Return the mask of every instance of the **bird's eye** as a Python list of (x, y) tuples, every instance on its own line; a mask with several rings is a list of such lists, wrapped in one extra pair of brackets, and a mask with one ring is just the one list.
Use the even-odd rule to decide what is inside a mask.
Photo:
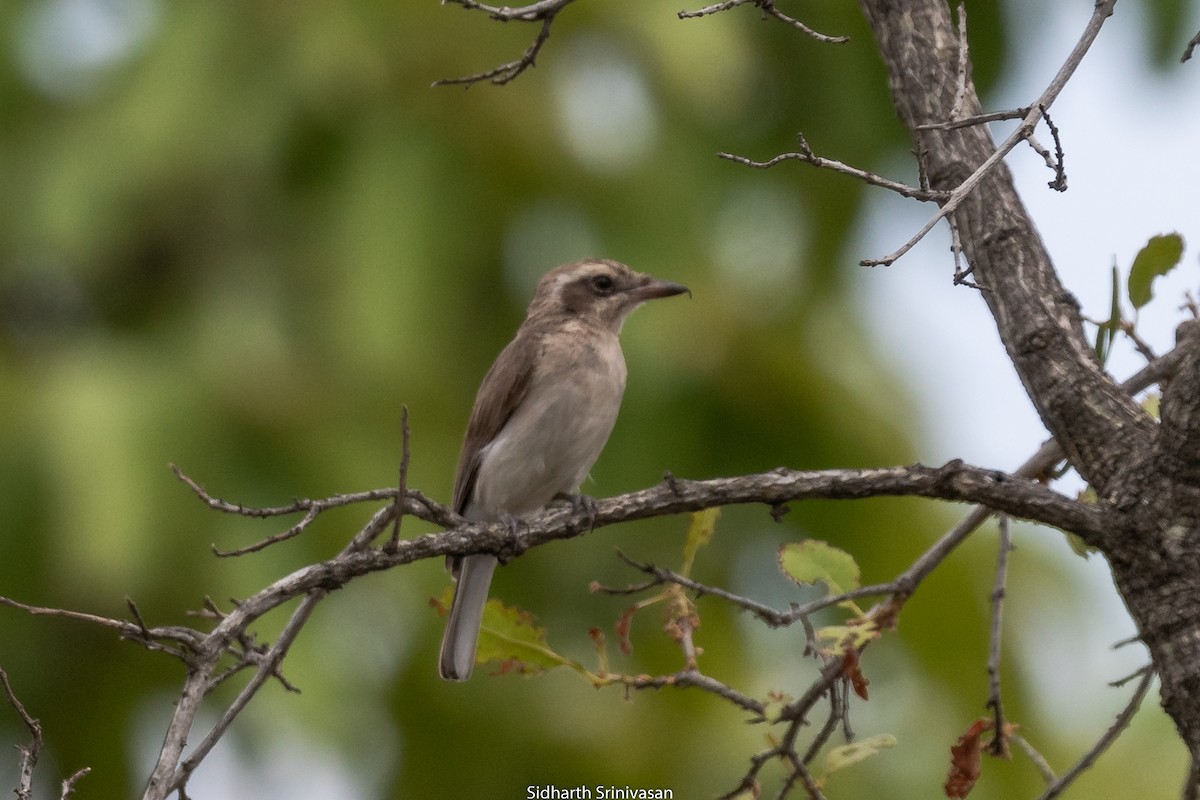
[(613, 278), (606, 274), (600, 274), (592, 277), (590, 283), (596, 294), (603, 296), (611, 294), (615, 288), (615, 284)]

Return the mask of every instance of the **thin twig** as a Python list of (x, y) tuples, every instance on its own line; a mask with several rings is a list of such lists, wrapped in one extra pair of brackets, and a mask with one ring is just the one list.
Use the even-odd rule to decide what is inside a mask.
[(1200, 46), (1200, 32), (1198, 32), (1187, 44), (1181, 59), (1181, 63), (1185, 63), (1192, 58), (1197, 47)]
[(1133, 344), (1136, 350), (1149, 362), (1153, 362), (1157, 357), (1153, 349), (1137, 332), (1133, 323), (1125, 320), (1120, 320), (1119, 327), (1123, 334), (1127, 336)]
[[(148, 649), (168, 653), (188, 663), (190, 651), (204, 638), (204, 634), (193, 629), (181, 626), (168, 626), (148, 628), (141, 624), (70, 610), (35, 606), (23, 603), (0, 595), (0, 605), (6, 605), (36, 616), (49, 616), (89, 623), (116, 630), (122, 638), (137, 642)], [(163, 644), (160, 640), (168, 640), (176, 643), (179, 647)]]
[(1010, 732), (1009, 739), (1021, 749), (1039, 771), (1045, 783), (1050, 784), (1056, 780), (1056, 776), (1051, 766), (1044, 756), (1023, 737), (1014, 732)]
[(214, 555), (221, 558), (235, 557), (257, 552), (277, 543), (293, 538), (301, 533), (314, 522), (324, 508), (316, 503), (311, 503), (300, 522), (281, 532), (267, 537), (255, 543), (242, 547), (226, 550), (219, 548), (214, 544), (210, 547)]
[(13, 690), (7, 672), (0, 667), (0, 682), (3, 686), (8, 702), (16, 712), (31, 735), (30, 744), (17, 747), (21, 755), (20, 764), (20, 775), (18, 785), (14, 792), (19, 800), (31, 800), (33, 775), (38, 759), (43, 741), (41, 723), (30, 715)]
[[(1055, 145), (1055, 152), (1053, 160), (1050, 165), (1055, 174), (1054, 179), (1048, 182), (1048, 187), (1059, 192), (1064, 192), (1068, 189), (1064, 161), (1065, 156), (1058, 129), (1049, 114), (1048, 109), (1043, 106), (1041, 110), (1043, 119), (1049, 130)], [(1031, 131), (1029, 140), (1033, 142)]]
[(811, 763), (839, 725), (845, 715), (843, 714), (844, 700), (843, 692), (835, 685), (829, 689), (830, 711), (824, 725), (810, 744), (801, 760), (805, 764)]
[(60, 800), (67, 800), (75, 792), (75, 784), (81, 779), (91, 772), (91, 767), (83, 767), (62, 781), (60, 792)]
[(953, 285), (958, 286), (966, 286), (981, 291), (990, 291), (989, 289), (974, 281), (968, 277), (974, 272), (974, 265), (969, 265), (964, 269), (962, 265), (963, 255), (963, 248), (956, 214), (950, 214), (947, 218), (951, 233), (951, 249), (954, 266)]
[(990, 641), (987, 668), (989, 680), (989, 694), (985, 706), (992, 710), (994, 723), (992, 740), (988, 748), (993, 756), (1009, 758), (1008, 732), (1001, 699), (1001, 652), (1003, 605), (1006, 594), (1008, 559), (1012, 547), (1009, 517), (1003, 513), (999, 517), (999, 538), (994, 581), (991, 599), (992, 612), (990, 630)]
[(776, 8), (774, 0), (725, 0), (693, 11), (681, 10), (677, 15), (679, 19), (692, 19), (723, 12), (742, 5), (750, 4), (762, 10), (764, 15), (772, 17), (793, 27), (810, 37), (824, 43), (833, 44), (840, 44), (850, 41), (848, 36), (837, 36), (820, 33), (800, 21), (785, 14)]
[(1075, 779), (1092, 765), (1096, 760), (1118, 737), (1127, 726), (1138, 710), (1151, 685), (1156, 673), (1151, 671), (1145, 674), (1128, 703), (1117, 716), (1114, 722), (1083, 756), (1045, 790), (1038, 800), (1051, 800), (1061, 794)]
[(494, 19), (502, 21), (542, 22), (541, 26), (533, 41), (519, 59), (502, 64), (492, 69), (457, 78), (440, 79), (433, 82), (431, 86), (462, 85), (468, 86), (485, 81), (497, 85), (505, 85), (536, 64), (536, 58), (550, 36), (552, 24), (558, 12), (573, 0), (541, 0), (526, 6), (514, 8), (485, 5), (471, 0), (443, 0), (460, 5), (469, 10), (481, 10), (486, 12)]
[(904, 197), (926, 202), (946, 200), (951, 196), (949, 192), (919, 188), (891, 180), (833, 159), (824, 158), (815, 154), (802, 134), (797, 134), (799, 151), (783, 153), (765, 161), (757, 161), (747, 157), (726, 152), (718, 152), (717, 157), (754, 168), (763, 169), (771, 168), (784, 161), (797, 160), (810, 164), (818, 168), (829, 169), (855, 178), (877, 187), (887, 189)]
[(409, 415), (408, 406), (403, 405), (401, 415), (402, 455), (399, 470), (398, 492), (394, 506), (394, 514), (391, 538), (388, 544), (388, 549), (393, 552), (398, 545), (400, 538), (401, 523), (403, 516), (403, 499), (407, 494), (407, 481), (410, 459), (410, 438)]
[[(300, 498), (287, 505), (271, 507), (255, 507), (227, 501), (212, 495), (196, 481), (184, 473), (178, 466), (171, 464), (169, 469), (208, 507), (221, 512), (253, 518), (268, 518), (305, 512), (301, 521), (283, 531), (246, 546), (229, 550), (221, 550), (214, 545), (212, 549), (216, 555), (223, 557), (237, 556), (260, 551), (274, 544), (293, 538), (308, 528), (320, 514), (329, 509), (379, 500), (391, 499), (395, 502), (397, 495), (396, 489), (379, 489), (355, 493), (339, 494), (317, 500)], [(454, 527), (462, 520), (448, 508), (432, 500), (417, 490), (406, 490), (404, 498), (404, 513), (444, 527)]]
[(996, 111), (938, 122), (920, 124), (914, 128), (918, 131), (947, 131), (999, 121), (1024, 118), (1029, 112), (1029, 107)]
[(658, 676), (640, 675), (621, 676), (613, 681), (632, 689), (640, 690), (665, 688), (669, 686), (688, 688), (697, 688), (720, 697), (755, 715), (755, 720), (762, 720), (765, 716), (767, 709), (765, 704), (734, 689), (726, 684), (695, 669), (688, 669), (673, 674)]

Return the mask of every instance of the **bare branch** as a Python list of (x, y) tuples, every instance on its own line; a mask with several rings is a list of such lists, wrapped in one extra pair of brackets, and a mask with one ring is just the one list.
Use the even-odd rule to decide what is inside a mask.
[(947, 218), (951, 233), (951, 248), (954, 270), (952, 280), (955, 287), (960, 285), (982, 291), (989, 290), (969, 278), (975, 268), (971, 265), (963, 268), (963, 249), (956, 214), (951, 214)]
[(701, 17), (726, 11), (739, 6), (749, 4), (761, 9), (765, 17), (772, 17), (795, 28), (810, 37), (824, 43), (833, 44), (840, 44), (849, 41), (849, 37), (823, 34), (818, 32), (796, 19), (789, 16), (778, 10), (774, 0), (726, 0), (692, 11), (680, 10), (677, 15), (679, 19), (688, 19)]
[(890, 265), (907, 253), (918, 242), (933, 229), (939, 221), (954, 211), (979, 182), (1005, 158), (1017, 144), (1031, 133), (1062, 90), (1090, 48), (1104, 23), (1111, 14), (1116, 0), (1099, 0), (1091, 17), (1082, 35), (1062, 66), (1037, 101), (1030, 106), (1021, 123), (992, 153), (977, 169), (956, 188), (934, 216), (907, 242), (894, 252), (880, 259), (869, 259), (861, 262), (863, 266)]
[[(148, 628), (144, 625), (71, 610), (35, 606), (23, 603), (0, 595), (0, 605), (5, 605), (36, 616), (50, 616), (90, 623), (116, 630), (123, 639), (134, 641), (151, 650), (167, 653), (187, 662), (191, 649), (203, 639), (204, 634), (184, 626), (171, 626)], [(173, 641), (177, 646), (165, 644), (161, 640)]]
[[(1055, 145), (1055, 151), (1053, 160), (1046, 156), (1048, 165), (1055, 172), (1055, 178), (1047, 184), (1050, 188), (1060, 192), (1065, 192), (1067, 188), (1067, 182), (1064, 164), (1064, 153), (1058, 129), (1052, 121), (1047, 109), (1043, 106), (1041, 110), (1043, 118), (1050, 132)], [(1030, 132), (1028, 140), (1037, 149), (1036, 141)]]
[(225, 711), (206, 736), (192, 751), (175, 772), (171, 782), (171, 788), (181, 788), (185, 786), (192, 773), (225, 733), (233, 721), (270, 677), (278, 675), (278, 671), (287, 652), (314, 609), (327, 593), (323, 590), (317, 589), (308, 594), (289, 620), (278, 640), (260, 664), (254, 676)]
[[(320, 500), (298, 499), (289, 505), (272, 507), (254, 507), (223, 500), (208, 493), (199, 483), (188, 476), (176, 465), (171, 464), (170, 469), (203, 502), (212, 509), (226, 513), (255, 518), (283, 516), (304, 512), (304, 517), (296, 525), (250, 545), (230, 550), (221, 550), (214, 545), (213, 552), (220, 557), (239, 556), (259, 551), (300, 534), (313, 523), (319, 514), (331, 508), (353, 505), (358, 503), (397, 498), (397, 489), (380, 489), (363, 492), (334, 495)], [(405, 489), (404, 513), (444, 527), (452, 527), (461, 519), (448, 508), (434, 501), (419, 491)]]
[(62, 781), (60, 792), (60, 800), (67, 800), (75, 792), (75, 784), (81, 779), (91, 772), (91, 767), (83, 767)]
[(933, 130), (946, 131), (1000, 121), (1024, 118), (1029, 112), (1029, 107), (1015, 109), (989, 112), (962, 118), (956, 118), (940, 122), (925, 123), (915, 127), (917, 131), (928, 131)]
[(1055, 781), (1056, 776), (1053, 770), (1044, 756), (1023, 737), (1014, 732), (1009, 734), (1009, 739), (1013, 742), (1017, 744), (1038, 770), (1046, 783), (1049, 784)]
[(32, 796), (32, 787), (33, 775), (43, 741), (41, 723), (30, 715), (13, 690), (6, 671), (0, 668), (0, 680), (9, 703), (16, 712), (31, 735), (31, 740), (28, 745), (17, 747), (21, 755), (20, 764), (20, 775), (18, 785), (14, 792), (19, 800), (30, 800)]
[(718, 696), (755, 715), (755, 720), (761, 720), (766, 712), (766, 707), (763, 703), (740, 692), (720, 681), (693, 669), (689, 669), (677, 673), (661, 676), (623, 676), (618, 682), (632, 689), (659, 689), (671, 686), (685, 688), (697, 688)]
[(443, 0), (443, 4), (457, 4), (468, 10), (484, 11), (493, 19), (504, 22), (510, 21), (533, 22), (541, 21), (542, 25), (533, 41), (520, 58), (485, 71), (458, 78), (442, 79), (433, 82), (432, 86), (457, 85), (469, 86), (481, 82), (489, 82), (495, 85), (503, 85), (509, 83), (529, 68), (534, 67), (537, 56), (550, 35), (552, 24), (556, 14), (574, 0), (540, 0), (525, 6), (515, 7), (486, 5), (472, 0)]
[[(14, 792), (18, 800), (32, 800), (32, 789), (33, 775), (43, 743), (43, 731), (40, 722), (30, 714), (16, 695), (11, 685), (9, 677), (4, 669), (0, 667), (0, 681), (9, 705), (15, 710), (31, 736), (30, 744), (17, 747), (21, 755), (18, 785)], [(66, 800), (73, 793), (75, 783), (90, 772), (90, 768), (84, 767), (62, 781), (60, 800)]]
[(914, 187), (888, 179), (867, 171), (851, 166), (839, 161), (818, 156), (812, 151), (803, 134), (797, 134), (799, 150), (778, 155), (766, 161), (755, 161), (744, 156), (723, 152), (717, 153), (718, 157), (754, 168), (766, 169), (788, 160), (799, 160), (819, 168), (830, 169), (863, 181), (871, 185), (890, 190), (905, 197), (922, 201), (940, 201), (948, 199), (950, 194), (946, 192)]
[(991, 597), (992, 613), (990, 631), (990, 641), (987, 668), (989, 679), (989, 694), (985, 706), (993, 711), (993, 738), (989, 746), (992, 756), (1009, 757), (1007, 726), (1002, 705), (1000, 679), (1003, 603), (1006, 595), (1008, 557), (1012, 548), (1009, 518), (1002, 513), (999, 517), (999, 541), (994, 583)]

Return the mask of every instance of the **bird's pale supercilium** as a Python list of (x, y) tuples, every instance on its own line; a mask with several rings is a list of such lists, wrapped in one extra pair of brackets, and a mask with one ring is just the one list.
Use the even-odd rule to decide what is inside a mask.
[[(535, 513), (557, 496), (576, 491), (599, 456), (614, 426), (625, 386), (626, 368), (618, 337), (627, 314), (644, 301), (688, 292), (681, 284), (658, 280), (612, 260), (592, 259), (559, 266), (541, 278), (523, 323), (487, 373), (475, 399), (456, 474), (453, 508), (465, 518), (478, 521), (517, 518)], [(442, 642), (438, 673), (447, 680), (466, 680), (472, 674), (482, 616), (497, 558), (486, 553), (448, 559), (457, 583)]]

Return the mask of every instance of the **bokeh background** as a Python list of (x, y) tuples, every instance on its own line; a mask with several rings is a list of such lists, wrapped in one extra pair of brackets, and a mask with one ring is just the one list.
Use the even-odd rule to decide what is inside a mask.
[[(411, 485), (448, 500), (461, 435), (479, 379), (517, 325), (539, 274), (564, 260), (600, 254), (693, 287), (693, 299), (653, 304), (625, 326), (629, 387), (619, 424), (585, 491), (604, 496), (654, 484), (665, 470), (695, 478), (769, 469), (862, 466), (959, 457), (1011, 469), (1043, 438), (974, 293), (951, 285), (945, 235), (934, 236), (894, 268), (865, 271), (856, 262), (894, 249), (932, 212), (797, 163), (755, 172), (714, 157), (721, 150), (762, 158), (790, 148), (799, 129), (822, 155), (915, 180), (871, 38), (852, 3), (805, 3), (784, 9), (851, 43), (823, 46), (748, 9), (682, 22), (669, 2), (582, 0), (561, 13), (536, 68), (506, 87), (430, 88), (433, 80), (476, 72), (517, 57), (536, 30), (425, 0), (211, 4), (147, 0), (8, 0), (0, 16), (0, 595), (118, 617), (132, 597), (150, 624), (186, 623), (208, 595), (223, 605), (341, 547), (374, 508), (333, 512), (300, 538), (241, 560), (214, 559), (209, 546), (237, 547), (280, 528), (207, 511), (167, 471), (173, 461), (219, 496), (256, 506), (385, 486), (395, 480), (402, 404), (412, 413)], [(426, 603), (448, 580), (432, 561), (356, 581), (323, 602), (285, 664), (299, 696), (268, 686), (194, 777), (193, 798), (526, 798), (526, 785), (663, 787), (695, 799), (732, 789), (768, 731), (700, 692), (598, 692), (568, 672), (441, 683), (434, 668), (442, 622)], [(1103, 317), (1111, 263), (1125, 267), (1148, 236), (1174, 229), (1197, 241), (1198, 65), (1177, 62), (1200, 17), (1194, 1), (1123, 3), (1054, 112), (1065, 139), (1072, 191), (1053, 196), (1036, 156), (1018, 151), (1012, 165), (1058, 262), (1089, 313)], [(984, 710), (987, 611), (996, 538), (989, 527), (957, 553), (906, 608), (900, 627), (864, 657), (873, 697), (852, 712), (856, 734), (895, 733), (899, 746), (829, 781), (830, 797), (939, 797), (952, 742)], [(0, 664), (46, 732), (40, 789), (86, 764), (79, 798), (139, 796), (183, 677), (181, 665), (90, 626), (0, 609)], [(1108, 648), (1134, 631), (1097, 560), (1074, 557), (1058, 532), (1018, 526), (1006, 618), (1005, 699), (1009, 714), (1056, 768), (1066, 768), (1107, 725), (1130, 691), (1105, 687), (1145, 663), (1140, 647)], [(808, 597), (774, 570), (776, 546), (803, 537), (821, 537), (855, 553), (868, 583), (890, 579), (955, 519), (956, 510), (914, 500), (796, 504), (780, 525), (761, 509), (728, 509), (695, 576), (779, 606)], [(499, 572), (493, 593), (534, 612), (559, 650), (594, 665), (588, 627), (611, 628), (628, 601), (588, 593), (588, 584), (636, 581), (612, 553), (677, 564), (687, 523), (680, 518), (629, 525), (536, 550)], [(1082, 29), (1092, 3), (967, 2), (976, 79), (994, 107), (1021, 106), (1040, 92)], [(769, 631), (712, 600), (701, 601), (703, 669), (752, 695), (802, 691), (814, 675), (798, 631)], [(1173, 797), (1186, 755), (1152, 698), (1130, 731), (1073, 791), (1078, 797)], [(673, 672), (680, 664), (653, 610), (635, 620), (633, 656), (612, 661), (627, 672)], [(1183, 290), (1196, 286), (1194, 249), (1138, 323), (1159, 349), (1168, 347)], [(1035, 798), (1041, 781), (1020, 755), (1010, 763), (987, 762), (975, 798)], [(17, 745), (28, 737), (11, 710), (0, 706), (0, 786), (16, 786)], [(1114, 367), (1122, 377), (1137, 367), (1126, 349)], [(283, 617), (269, 617), (258, 633), (273, 638)]]

